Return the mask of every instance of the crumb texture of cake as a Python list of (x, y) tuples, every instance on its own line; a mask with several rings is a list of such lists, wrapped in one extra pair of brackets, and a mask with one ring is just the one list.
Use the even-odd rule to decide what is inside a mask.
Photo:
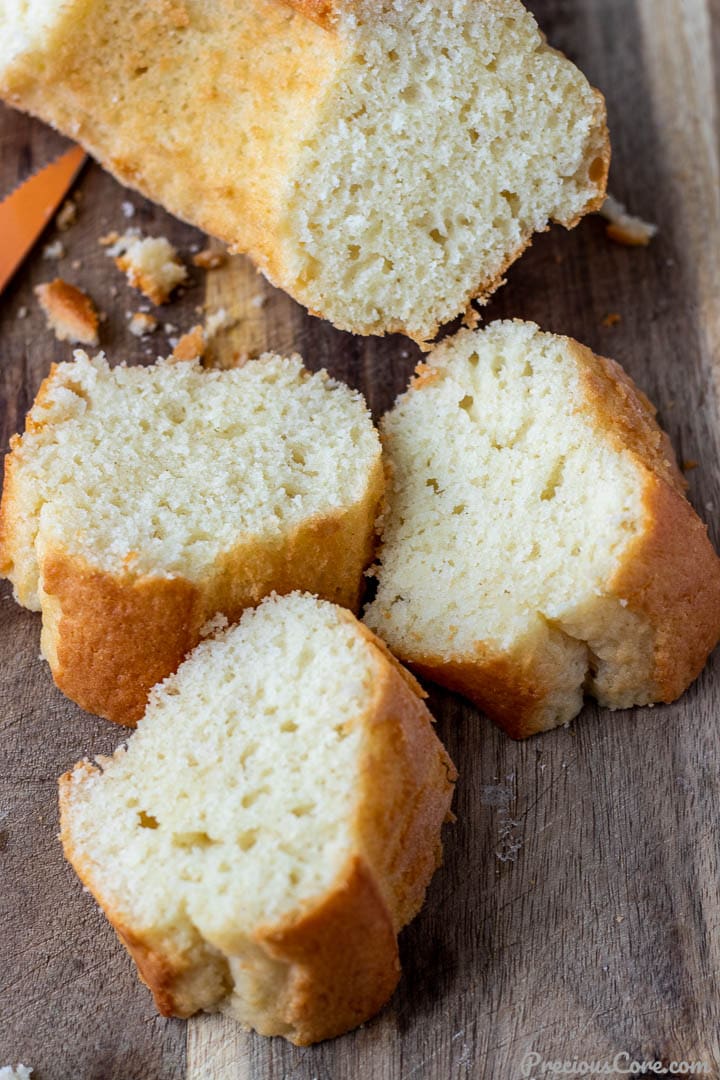
[(569, 339), (543, 333), (533, 323), (497, 322), (478, 332), (464, 331), (438, 347), (381, 425), (387, 460), (388, 487), (382, 521), (377, 595), (364, 616), (368, 625), (413, 669), (467, 696), (517, 738), (568, 722), (582, 707), (584, 692), (613, 709), (677, 698), (697, 675), (720, 637), (720, 564), (703, 525), (688, 502), (669, 440), (657, 425), (653, 407), (618, 365)]
[(102, 355), (92, 359), (77, 351), (75, 361), (56, 365), (40, 389), (22, 437), (14, 437), (6, 463), (0, 518), (0, 573), (11, 580), (18, 602), (42, 613), (42, 647), (58, 686), (85, 709), (124, 723), (133, 723), (143, 712), (149, 688), (172, 671), (199, 639), (200, 628), (219, 611), (234, 622), (245, 608), (273, 591), (283, 593), (302, 588), (354, 609), (359, 602), (363, 570), (372, 558), (375, 516), (383, 485), (380, 444), (362, 396), (323, 373), (308, 374), (299, 357), (284, 358), (269, 354), (233, 371), (204, 371), (198, 364), (160, 362), (153, 367), (110, 367)]
[(186, 0), (184, 25), (178, 27), (163, 4), (72, 0), (61, 5), (0, 6), (0, 94), (10, 103), (45, 118), (83, 144), (120, 179), (253, 258), (270, 280), (340, 328), (367, 335), (400, 331), (424, 343), (474, 299), (488, 296), (536, 233), (555, 221), (569, 227), (602, 204), (610, 158), (603, 98), (571, 62), (546, 44), (533, 17), (518, 0), (348, 0), (336, 4), (241, 0), (230, 6), (217, 0)]
[(441, 859), (441, 826), (448, 818), (456, 770), (436, 735), (417, 683), (350, 612), (304, 594), (270, 598), (243, 615), (240, 623), (198, 646), (177, 672), (154, 690), (136, 733), (110, 758), (81, 762), (60, 780), (61, 836), (66, 855), (129, 949), (162, 1014), (186, 1017), (202, 1009), (225, 1012), (254, 1030), (304, 1044), (341, 1034), (371, 1017), (391, 996), (400, 974), (396, 934), (420, 910), (430, 878)]

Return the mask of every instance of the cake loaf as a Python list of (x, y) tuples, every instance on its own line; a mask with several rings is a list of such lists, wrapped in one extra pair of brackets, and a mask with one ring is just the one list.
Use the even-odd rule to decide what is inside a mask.
[(69, 0), (19, 5), (0, 0), (0, 93), (6, 101), (43, 118), (78, 141), (121, 180), (251, 257), (267, 276), (313, 312), (354, 333), (371, 334), (400, 331), (423, 343), (474, 299), (489, 296), (534, 234), (555, 220), (569, 227), (603, 202), (609, 158), (604, 101), (573, 64), (549, 46), (520, 0), (307, 0), (179, 0), (169, 3), (128, 0)]

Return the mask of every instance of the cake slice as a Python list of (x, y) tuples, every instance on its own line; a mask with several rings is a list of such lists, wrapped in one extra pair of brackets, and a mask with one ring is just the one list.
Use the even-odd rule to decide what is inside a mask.
[(401, 331), (422, 342), (432, 338), (440, 326), (498, 287), (505, 271), (538, 232), (554, 220), (569, 227), (603, 203), (609, 157), (604, 101), (573, 64), (546, 44), (532, 15), (516, 0), (296, 0), (292, 4), (274, 0), (187, 0), (173, 4), (128, 0), (71, 0), (22, 4), (0, 0), (0, 93), (6, 101), (45, 119), (80, 142), (120, 179), (252, 258), (268, 277), (312, 311), (357, 334)]
[(383, 488), (379, 440), (361, 395), (323, 373), (308, 374), (299, 357), (266, 356), (233, 371), (205, 371), (195, 362), (110, 368), (102, 355), (92, 360), (79, 351), (74, 362), (57, 364), (41, 387), (22, 437), (15, 437), (5, 465), (5, 481), (0, 512), (0, 573), (11, 580), (18, 602), (42, 613), (42, 649), (58, 686), (82, 707), (118, 722), (132, 725), (143, 712), (150, 687), (170, 673), (199, 641), (207, 621), (220, 612), (232, 621), (270, 592), (285, 593), (301, 587), (354, 609), (359, 601), (363, 570), (372, 557), (376, 508)]
[(413, 669), (469, 697), (512, 735), (521, 738), (568, 721), (581, 709), (585, 691), (613, 709), (677, 698), (700, 671), (720, 636), (720, 564), (703, 526), (687, 500), (670, 443), (655, 421), (654, 409), (619, 366), (567, 338), (553, 336), (526, 322), (497, 322), (478, 332), (463, 331), (437, 348), (408, 391), (382, 422), (389, 481), (376, 595), (365, 620)]
[(418, 911), (441, 853), (440, 828), (448, 815), (456, 771), (434, 732), (418, 686), (350, 612), (305, 594), (269, 598), (232, 628), (199, 646), (174, 675), (155, 689), (136, 733), (110, 758), (82, 762), (60, 780), (61, 835), (65, 853), (135, 959), (161, 1014), (186, 1017), (201, 1009), (225, 1012), (265, 1035), (281, 1035), (300, 1045), (331, 1037), (362, 1023), (386, 1003), (400, 976), (396, 934)]

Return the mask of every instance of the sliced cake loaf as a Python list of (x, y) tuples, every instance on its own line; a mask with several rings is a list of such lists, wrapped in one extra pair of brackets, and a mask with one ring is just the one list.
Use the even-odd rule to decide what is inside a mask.
[(361, 395), (323, 373), (308, 374), (299, 359), (268, 355), (232, 371), (205, 371), (193, 362), (110, 368), (102, 356), (92, 360), (79, 351), (74, 362), (56, 365), (40, 389), (23, 436), (14, 438), (6, 463), (0, 518), (0, 572), (12, 581), (18, 602), (43, 614), (42, 647), (58, 686), (85, 709), (130, 725), (142, 714), (150, 687), (172, 671), (200, 639), (205, 623), (219, 611), (232, 620), (269, 593), (305, 588), (349, 607), (357, 607), (364, 568), (372, 557), (374, 519), (383, 484), (379, 441)]
[(567, 722), (580, 710), (585, 690), (611, 709), (677, 698), (698, 674), (720, 635), (720, 564), (702, 524), (687, 501), (669, 441), (656, 424), (653, 407), (618, 366), (569, 339), (546, 334), (527, 322), (498, 322), (479, 332), (465, 331), (441, 345), (383, 423), (389, 482), (376, 596), (365, 619), (397, 655), (425, 675), (468, 696), (514, 736), (521, 737)]
[(127, 0), (31, 0), (23, 5), (0, 0), (0, 92), (6, 101), (41, 116), (82, 143), (119, 178), (252, 257), (269, 278), (314, 312), (357, 334), (401, 331), (423, 342), (476, 298), (490, 294), (535, 233), (555, 220), (569, 227), (603, 202), (609, 157), (604, 102), (573, 64), (546, 44), (533, 18), (517, 0), (299, 0), (291, 5), (275, 0), (187, 0), (172, 4)]
[(396, 934), (418, 911), (441, 853), (440, 828), (449, 813), (455, 769), (434, 732), (418, 686), (350, 612), (306, 595), (272, 597), (244, 615), (238, 625), (199, 646), (176, 673), (155, 689), (136, 733), (112, 758), (81, 763), (61, 779), (61, 830), (65, 853), (135, 959), (161, 1013), (186, 1017), (200, 1009), (223, 1010), (264, 1035), (282, 1035), (299, 1045), (334, 1036), (365, 1021), (388, 1000), (400, 976)]

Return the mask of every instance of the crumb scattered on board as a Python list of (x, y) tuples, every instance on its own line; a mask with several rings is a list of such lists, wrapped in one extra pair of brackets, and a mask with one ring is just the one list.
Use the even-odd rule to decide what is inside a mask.
[(131, 333), (137, 337), (143, 337), (155, 331), (158, 326), (158, 321), (152, 314), (142, 311), (138, 311), (133, 313), (129, 313), (129, 320), (128, 327)]
[(61, 240), (57, 239), (43, 247), (42, 256), (44, 259), (57, 260), (64, 258), (65, 254), (65, 248)]
[(30, 1080), (33, 1069), (23, 1064), (19, 1064), (16, 1066), (4, 1066), (0, 1067), (0, 1080)]
[(57, 278), (51, 282), (38, 285), (35, 289), (35, 293), (45, 314), (49, 328), (53, 331), (57, 340), (80, 344), (95, 346), (99, 343), (98, 331), (99, 315), (91, 299), (81, 290), (60, 278)]
[(214, 251), (211, 249), (207, 248), (198, 252), (193, 256), (192, 261), (193, 265), (201, 269), (210, 270), (218, 268), (226, 262), (227, 256), (225, 252), (221, 251)]
[(122, 235), (112, 232), (101, 238), (99, 242), (108, 249), (107, 254), (113, 257), (118, 268), (125, 273), (129, 284), (140, 291), (153, 303), (157, 305), (165, 303), (177, 286), (186, 281), (187, 271), (173, 245), (164, 237), (144, 237), (138, 229), (130, 229)]
[(615, 199), (612, 195), (608, 195), (602, 207), (599, 212), (608, 223), (606, 230), (608, 237), (615, 242), (628, 246), (647, 246), (658, 231), (657, 226), (629, 213), (624, 205)]
[(235, 320), (229, 316), (223, 307), (208, 314), (204, 326), (199, 324), (183, 335), (174, 343), (172, 356), (168, 359), (180, 362), (201, 359), (205, 356), (209, 345), (213, 338), (221, 331), (233, 325)]
[(55, 219), (55, 225), (61, 231), (65, 231), (71, 227), (77, 219), (77, 205), (74, 199), (67, 199), (56, 216)]
[(190, 361), (200, 359), (204, 355), (206, 343), (202, 325), (198, 324), (189, 331), (184, 334), (175, 342), (171, 356), (167, 359), (178, 362)]
[(614, 313), (608, 313), (602, 320), (602, 326), (608, 328), (612, 328), (619, 324), (622, 320), (622, 316), (618, 313), (612, 312)]

